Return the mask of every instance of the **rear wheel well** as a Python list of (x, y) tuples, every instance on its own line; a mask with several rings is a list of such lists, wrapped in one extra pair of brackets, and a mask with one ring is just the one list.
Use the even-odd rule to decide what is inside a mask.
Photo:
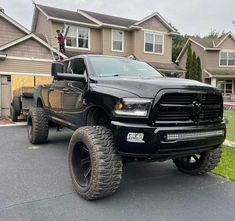
[(37, 105), (36, 103), (37, 107), (39, 107), (43, 108), (43, 104), (41, 99), (39, 97), (37, 100)]
[(90, 109), (87, 115), (86, 120), (86, 125), (91, 126), (95, 126), (100, 125), (105, 126), (109, 128), (110, 124), (110, 119), (106, 111), (105, 112), (102, 108), (96, 107), (94, 107)]

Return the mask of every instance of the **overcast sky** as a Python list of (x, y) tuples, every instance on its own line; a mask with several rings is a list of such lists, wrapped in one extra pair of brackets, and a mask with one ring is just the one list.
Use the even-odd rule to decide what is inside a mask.
[[(200, 35), (202, 36), (208, 34), (211, 30), (215, 29), (220, 32), (225, 31), (230, 31), (235, 32), (235, 26), (232, 25), (232, 20), (235, 20), (235, 0), (49, 0), (36, 0), (36, 3), (71, 10), (76, 10), (77, 8), (124, 17), (128, 18), (139, 19), (143, 18), (156, 11), (157, 11), (168, 21), (173, 24), (173, 26), (177, 28), (180, 33), (192, 35)], [(31, 24), (33, 13), (33, 7), (32, 0), (0, 0), (0, 7), (5, 8), (5, 13), (29, 29), (31, 28)]]

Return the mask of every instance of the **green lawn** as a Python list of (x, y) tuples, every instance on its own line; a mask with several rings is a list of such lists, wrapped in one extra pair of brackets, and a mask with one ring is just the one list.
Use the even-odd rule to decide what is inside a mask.
[[(213, 171), (213, 173), (224, 177), (231, 180), (235, 181), (235, 148), (228, 147), (223, 145), (222, 147), (223, 149), (222, 158), (220, 163)], [(227, 134), (226, 138), (227, 140), (235, 142), (235, 111), (226, 111), (225, 110), (224, 115), (228, 118), (229, 122), (226, 126), (227, 126)]]
[(224, 115), (228, 118), (229, 122), (227, 125), (227, 134), (226, 139), (230, 140), (228, 141), (234, 141), (235, 143), (235, 111), (226, 111), (225, 110)]
[(223, 149), (222, 158), (219, 164), (212, 172), (218, 175), (222, 176), (228, 179), (235, 181), (235, 148), (228, 147), (226, 146), (222, 146)]

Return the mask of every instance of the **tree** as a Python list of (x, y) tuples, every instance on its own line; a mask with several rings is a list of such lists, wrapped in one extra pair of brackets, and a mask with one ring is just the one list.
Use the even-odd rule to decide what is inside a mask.
[(199, 55), (197, 58), (197, 79), (198, 81), (202, 81), (202, 74), (201, 63)]
[(192, 50), (191, 45), (189, 42), (187, 54), (186, 69), (186, 74), (185, 78), (187, 79), (191, 79), (190, 78), (189, 76), (190, 76), (189, 72), (190, 74), (190, 69), (192, 57)]
[(214, 30), (211, 30), (209, 34), (206, 36), (203, 37), (205, 38), (209, 38), (214, 39), (212, 38), (217, 38), (221, 35), (220, 34), (216, 29), (212, 29)]
[(176, 35), (178, 36), (174, 36), (172, 40), (173, 41), (172, 44), (172, 61), (175, 62), (179, 54), (183, 48), (188, 39), (188, 36), (186, 35)]
[(222, 37), (225, 33), (225, 30), (222, 30), (222, 32), (215, 30), (217, 29), (212, 29), (209, 34), (204, 36), (203, 38), (206, 38), (213, 39)]
[(197, 64), (197, 59), (196, 54), (197, 53), (193, 52), (190, 64), (189, 73), (189, 79), (196, 80), (197, 80), (197, 73), (198, 69)]

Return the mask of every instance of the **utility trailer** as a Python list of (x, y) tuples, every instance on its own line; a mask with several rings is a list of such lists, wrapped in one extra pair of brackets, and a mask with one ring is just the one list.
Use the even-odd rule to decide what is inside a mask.
[(33, 99), (34, 87), (22, 87), (13, 91), (13, 97), (10, 108), (10, 116), (13, 122), (15, 122), (17, 121), (19, 116), (24, 116), (26, 117), (30, 108), (35, 107), (35, 104)]

